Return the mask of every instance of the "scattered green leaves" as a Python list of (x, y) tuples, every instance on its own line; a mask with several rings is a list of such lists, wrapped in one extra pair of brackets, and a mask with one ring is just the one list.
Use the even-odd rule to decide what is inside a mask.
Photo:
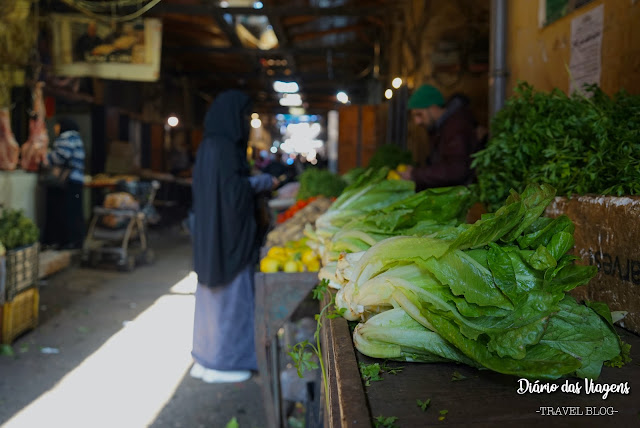
[(362, 379), (365, 385), (366, 386), (370, 386), (372, 381), (381, 381), (382, 377), (380, 376), (381, 372), (381, 368), (379, 363), (367, 364), (360, 362), (359, 367)]
[(367, 364), (360, 362), (359, 367), (362, 379), (365, 385), (366, 386), (370, 386), (372, 381), (380, 381), (384, 379), (380, 376), (384, 373), (395, 375), (402, 371), (403, 367), (391, 367), (387, 365), (386, 361), (381, 364), (379, 363)]
[(15, 355), (12, 346), (6, 344), (2, 344), (1, 346), (0, 344), (0, 355), (12, 357)]
[(386, 361), (384, 362), (383, 362), (380, 368), (384, 372), (392, 375), (396, 375), (402, 371), (404, 367), (392, 367), (388, 366)]
[(440, 410), (439, 412), (440, 416), (438, 418), (439, 421), (443, 421), (446, 417), (449, 411), (447, 410)]
[(398, 420), (398, 418), (396, 417), (389, 417), (379, 416), (375, 418), (374, 423), (375, 428), (395, 428), (394, 422)]
[(451, 379), (452, 383), (454, 381), (459, 381), (467, 379), (468, 378), (457, 371), (454, 371)]
[(620, 368), (632, 361), (631, 354), (630, 356), (631, 350), (631, 345), (623, 341), (620, 342), (621, 348), (621, 353), (613, 359), (609, 361), (604, 362), (604, 365), (610, 367)]
[(237, 420), (236, 417), (234, 417), (226, 424), (225, 428), (239, 428), (239, 425)]
[(431, 401), (430, 397), (428, 400), (422, 401), (418, 399), (419, 400), (416, 400), (418, 407), (419, 407), (423, 410), (421, 411), (425, 411), (429, 408)]
[(29, 351), (29, 344), (25, 344), (27, 343), (23, 344), (19, 347), (19, 352), (21, 353), (25, 353)]

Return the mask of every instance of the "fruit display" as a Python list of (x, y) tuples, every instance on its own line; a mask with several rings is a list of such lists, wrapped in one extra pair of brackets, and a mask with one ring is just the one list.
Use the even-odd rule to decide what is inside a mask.
[(277, 216), (277, 223), (279, 224), (284, 222), (292, 217), (299, 211), (310, 203), (317, 199), (317, 196), (313, 196), (303, 200), (299, 200), (292, 206), (285, 211), (281, 213)]
[(266, 273), (273, 273), (282, 271), (287, 273), (304, 272), (317, 272), (320, 267), (320, 261), (318, 255), (306, 245), (307, 238), (303, 238), (299, 240), (287, 242), (286, 246), (275, 246), (270, 248), (265, 256), (260, 262), (260, 271)]
[(309, 223), (313, 224), (318, 217), (327, 211), (332, 202), (331, 199), (324, 197), (320, 197), (307, 204), (302, 208), (295, 212), (295, 214), (284, 222), (276, 226), (267, 236), (265, 247), (268, 248), (276, 246), (283, 246), (288, 242), (298, 240), (304, 236), (304, 231), (305, 225)]

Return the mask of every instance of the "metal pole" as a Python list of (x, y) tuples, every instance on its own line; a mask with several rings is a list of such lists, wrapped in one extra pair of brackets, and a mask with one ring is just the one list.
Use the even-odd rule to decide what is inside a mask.
[(491, 0), (490, 54), (489, 98), (489, 111), (491, 117), (503, 107), (505, 98), (507, 70), (506, 67), (506, 32), (507, 0)]

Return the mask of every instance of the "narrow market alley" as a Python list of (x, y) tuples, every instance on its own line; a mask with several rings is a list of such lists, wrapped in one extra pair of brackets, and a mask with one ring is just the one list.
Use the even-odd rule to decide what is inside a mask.
[(9, 428), (28, 427), (224, 427), (234, 416), (241, 427), (262, 427), (264, 418), (258, 375), (243, 384), (208, 384), (190, 377), (195, 277), (190, 271), (191, 253), (189, 237), (176, 228), (153, 232), (150, 237), (158, 258), (153, 266), (139, 266), (133, 273), (121, 273), (114, 269), (87, 269), (79, 267), (78, 263), (48, 278), (41, 285), (39, 328), (25, 334), (12, 344), (13, 355), (0, 355), (0, 426)]

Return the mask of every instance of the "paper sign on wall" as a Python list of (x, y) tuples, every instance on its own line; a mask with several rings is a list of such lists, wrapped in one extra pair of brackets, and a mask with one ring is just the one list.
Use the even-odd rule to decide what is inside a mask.
[(573, 19), (571, 23), (571, 42), (570, 73), (569, 92), (572, 93), (576, 90), (581, 90), (584, 84), (600, 84), (601, 68), (601, 54), (603, 26), (603, 21), (604, 3), (590, 11)]

